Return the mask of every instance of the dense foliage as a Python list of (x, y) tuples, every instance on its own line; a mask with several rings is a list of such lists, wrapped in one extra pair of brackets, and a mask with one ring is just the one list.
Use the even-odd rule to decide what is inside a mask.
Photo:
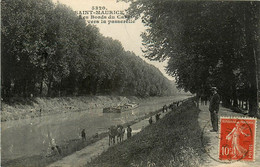
[(144, 42), (146, 57), (155, 60), (161, 60), (170, 59), (167, 67), (168, 73), (176, 78), (178, 86), (198, 95), (209, 94), (209, 90), (211, 86), (217, 86), (221, 95), (224, 106), (238, 106), (237, 99), (249, 101), (249, 105), (250, 115), (255, 116), (257, 109), (257, 75), (259, 68), (257, 70), (257, 58), (259, 62), (260, 44), (259, 38), (260, 14), (260, 2), (203, 2), (199, 1), (187, 2), (181, 2), (165, 0), (138, 0), (132, 2), (128, 11), (131, 16), (137, 18), (141, 18), (144, 24), (148, 29), (142, 34)]
[(112, 94), (110, 93), (144, 96), (151, 96), (172, 94), (171, 82), (163, 76), (159, 70), (153, 66), (148, 64), (133, 53), (124, 50), (120, 42), (101, 35), (96, 27), (91, 25), (86, 25), (85, 20), (77, 16), (74, 11), (62, 4), (54, 4), (49, 0), (4, 0), (1, 2), (2, 18), (2, 27), (1, 31), (2, 39), (1, 43), (2, 51), (2, 69), (1, 88), (4, 99), (15, 96), (20, 96), (27, 97), (31, 95), (38, 96), (78, 95), (103, 93)]

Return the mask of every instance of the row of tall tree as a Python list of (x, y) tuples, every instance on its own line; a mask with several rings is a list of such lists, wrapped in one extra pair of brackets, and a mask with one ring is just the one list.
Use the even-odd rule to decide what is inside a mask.
[(249, 114), (256, 117), (258, 107), (257, 96), (257, 74), (260, 69), (256, 66), (260, 56), (260, 43), (259, 39), (260, 33), (260, 2), (203, 2), (199, 1), (187, 2), (181, 2), (165, 0), (137, 0), (132, 2), (128, 10), (128, 14), (136, 18), (141, 18), (147, 29), (142, 35), (144, 43), (146, 57), (155, 60), (161, 60), (170, 59), (167, 68), (168, 73), (176, 78), (179, 87), (198, 95), (209, 94), (211, 86), (216, 86), (219, 90), (224, 106), (238, 106), (238, 100), (249, 101)]
[(131, 52), (125, 51), (120, 42), (107, 37), (102, 36), (97, 28), (91, 25), (86, 25), (85, 20), (77, 16), (74, 11), (62, 4), (54, 4), (49, 0), (3, 0), (1, 3), (2, 15), (2, 27), (1, 31), (2, 39), (1, 44), (2, 50), (1, 89), (4, 99), (15, 96), (27, 97), (32, 95), (37, 96), (47, 96), (97, 94), (109, 94), (114, 93), (122, 95), (153, 96), (171, 94), (173, 89), (171, 81), (165, 78), (158, 69), (153, 66), (148, 64)]

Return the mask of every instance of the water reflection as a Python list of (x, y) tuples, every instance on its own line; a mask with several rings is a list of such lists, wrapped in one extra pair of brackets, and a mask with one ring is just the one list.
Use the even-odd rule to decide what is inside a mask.
[[(25, 156), (40, 155), (40, 154), (44, 155), (48, 154), (48, 148), (50, 147), (52, 139), (55, 139), (56, 145), (63, 144), (69, 140), (81, 138), (81, 130), (84, 129), (86, 130), (86, 137), (89, 137), (99, 133), (107, 131), (109, 126), (113, 125), (122, 124), (143, 116), (148, 113), (159, 109), (162, 107), (162, 102), (154, 101), (150, 101), (141, 105), (133, 110), (132, 110), (121, 113), (103, 113), (101, 109), (95, 109), (79, 112), (71, 112), (60, 114), (48, 116), (44, 116), (32, 119), (28, 119), (13, 121), (3, 122), (2, 125), (2, 134), (1, 132), (2, 140), (2, 159), (3, 161), (7, 160), (14, 159)], [(172, 99), (164, 100), (163, 103), (168, 103), (185, 98), (185, 96)]]

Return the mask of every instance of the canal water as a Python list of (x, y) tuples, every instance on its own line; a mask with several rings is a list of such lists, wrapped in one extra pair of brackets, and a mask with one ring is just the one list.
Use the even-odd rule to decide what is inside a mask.
[(173, 102), (187, 98), (187, 96), (170, 97), (163, 97), (159, 99), (151, 99), (141, 103), (138, 108), (121, 113), (103, 113), (101, 108), (77, 112), (70, 112), (54, 115), (40, 117), (36, 118), (19, 120), (9, 121), (1, 123), (1, 151), (2, 161), (8, 161), (23, 157), (27, 157), (35, 155), (47, 155), (50, 148), (51, 139), (54, 139), (57, 145), (61, 145), (67, 141), (80, 138), (81, 129), (85, 129), (87, 137), (91, 137), (97, 133), (107, 132), (109, 127), (112, 125), (122, 124), (143, 116), (151, 112), (161, 109), (164, 104), (169, 104)]

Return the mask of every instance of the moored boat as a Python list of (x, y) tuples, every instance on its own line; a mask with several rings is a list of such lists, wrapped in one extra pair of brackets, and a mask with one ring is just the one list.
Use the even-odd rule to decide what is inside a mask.
[(121, 109), (117, 107), (105, 107), (107, 108), (103, 108), (103, 113), (121, 113)]
[(129, 103), (119, 106), (109, 107), (103, 108), (103, 113), (119, 113), (130, 110), (134, 109), (138, 107), (138, 104), (134, 103)]

